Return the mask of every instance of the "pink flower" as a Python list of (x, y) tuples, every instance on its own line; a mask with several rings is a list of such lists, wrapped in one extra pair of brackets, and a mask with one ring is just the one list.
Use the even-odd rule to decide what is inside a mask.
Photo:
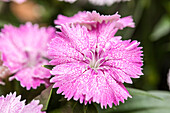
[(3, 0), (1, 1), (8, 2), (13, 1), (20, 4), (26, 1), (27, 0)]
[(102, 22), (101, 24), (99, 23), (96, 24), (96, 28), (89, 30), (84, 26), (76, 25), (71, 26), (67, 24), (61, 26), (61, 32), (58, 32), (56, 37), (50, 42), (49, 47), (48, 53), (51, 57), (52, 60), (50, 61), (51, 65), (56, 65), (51, 72), (52, 75), (56, 75), (49, 81), (54, 84), (54, 88), (58, 87), (57, 94), (62, 93), (69, 101), (72, 97), (75, 100), (80, 100), (80, 103), (87, 102), (91, 103), (91, 101), (101, 104), (101, 107), (105, 106), (106, 109), (107, 105), (112, 108), (112, 104), (118, 105), (120, 101), (124, 103), (124, 99), (131, 97), (126, 89), (123, 84), (124, 82), (128, 83), (132, 83), (131, 78), (138, 78), (143, 74), (141, 66), (143, 65), (142, 58), (142, 50), (141, 52), (142, 47), (137, 47), (140, 43), (136, 41), (132, 41), (128, 40), (122, 41), (120, 36), (114, 36), (118, 29), (113, 21), (108, 23)]
[(11, 73), (15, 73), (11, 78), (10, 76), (10, 80), (14, 79), (14, 78), (20, 81), (21, 86), (25, 87), (28, 91), (31, 87), (35, 89), (42, 84), (46, 84), (47, 79), (51, 76), (51, 75), (48, 70), (48, 69), (43, 68), (42, 65), (46, 64), (49, 62), (44, 58), (48, 58), (48, 56), (46, 52), (47, 50), (47, 44), (55, 35), (55, 29), (51, 27), (45, 28), (46, 27), (39, 28), (38, 24), (33, 25), (29, 22), (24, 25), (22, 25), (18, 28), (11, 25), (5, 25), (5, 27), (1, 30), (0, 41), (0, 50), (2, 53), (2, 60), (4, 61), (4, 65), (8, 67), (10, 69)]
[(89, 12), (83, 11), (85, 12), (79, 12), (72, 17), (67, 17), (62, 15), (58, 15), (58, 18), (53, 22), (58, 26), (62, 25), (60, 24), (65, 24), (67, 23), (71, 25), (72, 24), (76, 25), (78, 24), (86, 26), (89, 29), (93, 28), (91, 27), (96, 27), (96, 25), (99, 21), (99, 23), (106, 22), (104, 23), (111, 22), (115, 22), (117, 27), (121, 26), (124, 27), (134, 27), (134, 23), (132, 17), (130, 16), (122, 18), (120, 18), (120, 15), (116, 13), (117, 14), (111, 15), (101, 15), (95, 11)]
[(30, 104), (25, 105), (25, 99), (24, 101), (20, 101), (21, 97), (22, 96), (17, 96), (16, 98), (16, 93), (15, 91), (12, 95), (12, 93), (8, 94), (7, 95), (6, 97), (2, 96), (0, 98), (0, 112), (3, 113), (46, 113), (41, 111), (41, 110), (43, 106), (41, 105), (37, 105), (39, 104), (39, 100), (34, 100), (29, 103)]

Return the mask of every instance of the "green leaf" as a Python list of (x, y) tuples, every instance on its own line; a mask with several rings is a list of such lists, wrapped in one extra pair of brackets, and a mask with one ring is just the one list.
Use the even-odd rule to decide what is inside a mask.
[(162, 17), (155, 27), (153, 33), (152, 33), (150, 38), (151, 38), (152, 41), (157, 41), (158, 40), (169, 33), (170, 33), (170, 17), (167, 15), (166, 15), (162, 16)]
[(43, 105), (42, 111), (47, 110), (49, 102), (52, 92), (52, 86), (54, 85), (49, 86), (47, 89), (46, 89), (41, 92), (41, 94), (36, 97), (35, 100), (40, 100), (40, 104), (44, 104)]
[(55, 65), (44, 65), (42, 66), (48, 69), (52, 70), (53, 67), (55, 67)]
[(154, 98), (162, 100), (164, 99), (160, 97), (149, 93), (146, 91), (141, 90), (133, 88), (127, 88), (127, 89), (132, 96), (135, 95), (133, 96), (139, 95), (143, 95)]

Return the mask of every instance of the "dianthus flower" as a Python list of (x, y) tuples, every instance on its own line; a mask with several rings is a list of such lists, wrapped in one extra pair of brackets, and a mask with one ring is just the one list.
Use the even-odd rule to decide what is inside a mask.
[(121, 29), (125, 27), (134, 27), (134, 23), (132, 17), (130, 16), (125, 17), (121, 18), (120, 19), (120, 15), (117, 13), (113, 15), (101, 15), (95, 11), (90, 12), (88, 11), (82, 11), (84, 12), (79, 12), (72, 17), (67, 17), (62, 15), (58, 15), (58, 18), (53, 22), (58, 26), (60, 26), (62, 24), (66, 24), (66, 23), (71, 25), (72, 24), (77, 25), (77, 24), (86, 26), (88, 29), (92, 29), (92, 27), (96, 27), (96, 25), (99, 21), (99, 23), (106, 22), (104, 23), (110, 22), (114, 22), (115, 24), (115, 26), (119, 27), (121, 26), (122, 28)]
[(26, 1), (27, 0), (3, 0), (1, 1), (8, 2), (13, 1), (20, 4)]
[(18, 28), (11, 25), (5, 25), (3, 29), (1, 30), (0, 41), (0, 52), (2, 52), (2, 58), (4, 65), (8, 67), (10, 71), (14, 74), (10, 79), (11, 80), (15, 78), (16, 79), (20, 82), (21, 86), (25, 87), (28, 91), (31, 87), (35, 89), (41, 84), (46, 84), (47, 82), (46, 80), (51, 76), (48, 70), (48, 69), (43, 68), (42, 65), (47, 64), (48, 60), (47, 61), (48, 56), (46, 52), (47, 50), (47, 44), (55, 35), (55, 30), (52, 26), (47, 28), (43, 27), (39, 28), (38, 24), (33, 25), (29, 22), (24, 25), (22, 25)]
[[(89, 2), (95, 5), (101, 6), (105, 5), (110, 6), (115, 3), (117, 2), (126, 1), (131, 1), (129, 0), (88, 0)], [(73, 3), (78, 0), (59, 0), (59, 1), (63, 1), (71, 3)], [(80, 1), (82, 0), (79, 0)]]
[[(57, 94), (62, 93), (69, 101), (72, 97), (75, 100), (80, 100), (80, 103), (84, 103), (87, 104), (87, 102), (91, 103), (91, 101), (101, 104), (101, 107), (105, 106), (106, 109), (107, 105), (111, 108), (113, 103), (118, 106), (120, 100), (123, 104), (125, 99), (131, 97), (126, 89), (123, 84), (124, 82), (128, 83), (132, 83), (131, 78), (139, 78), (143, 74), (141, 66), (143, 65), (142, 58), (142, 50), (141, 52), (142, 47), (137, 47), (140, 43), (136, 41), (132, 41), (128, 40), (122, 41), (120, 36), (114, 36), (118, 29), (114, 22), (109, 22), (107, 23), (104, 22), (96, 24), (96, 28), (89, 30), (84, 26), (78, 25), (74, 26), (73, 24), (71, 27), (67, 24), (61, 26), (61, 32), (58, 32), (56, 37), (50, 42), (49, 47), (48, 53), (51, 57), (52, 60), (50, 61), (51, 65), (56, 65), (51, 71), (51, 75), (56, 75), (49, 81), (54, 84), (54, 88), (58, 87)], [(124, 28), (123, 25), (118, 27)]]
[(20, 101), (21, 97), (22, 96), (17, 96), (16, 98), (16, 93), (15, 91), (12, 95), (12, 93), (9, 94), (8, 93), (6, 97), (2, 96), (0, 98), (0, 113), (46, 113), (41, 111), (41, 110), (43, 106), (41, 105), (37, 105), (39, 104), (39, 100), (34, 100), (29, 103), (30, 104), (25, 105), (25, 99), (24, 101)]

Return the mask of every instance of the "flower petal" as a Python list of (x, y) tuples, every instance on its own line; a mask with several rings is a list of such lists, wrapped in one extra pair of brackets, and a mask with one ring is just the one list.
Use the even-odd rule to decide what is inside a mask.
[(0, 98), (3, 99), (3, 104), (2, 102), (0, 108), (2, 113), (9, 113), (7, 112), (12, 113), (17, 113), (22, 112), (20, 111), (24, 108), (25, 102), (26, 101), (21, 101), (20, 103), (21, 96), (16, 97), (16, 93), (12, 94), (10, 92), (10, 94), (6, 96), (6, 98), (2, 96)]
[(32, 101), (24, 107), (21, 113), (32, 113), (30, 112), (35, 113), (44, 113), (46, 112), (41, 112), (41, 110), (43, 106), (41, 105), (37, 105), (39, 104), (39, 100), (34, 100)]
[[(70, 42), (67, 38), (66, 36), (66, 39), (64, 39), (59, 36), (55, 37), (57, 38), (52, 39), (52, 40), (49, 45), (48, 50), (48, 55), (52, 58), (58, 57), (59, 56), (68, 57), (72, 58), (76, 60), (82, 59), (84, 57), (71, 45), (72, 44), (68, 42)], [(63, 33), (62, 35), (64, 35)]]
[(13, 76), (9, 78), (9, 80), (13, 80), (14, 78), (19, 81), (20, 81), (20, 83), (22, 87), (26, 87), (27, 90), (30, 90), (31, 88), (31, 87), (35, 89), (43, 83), (43, 84), (47, 83), (42, 79), (34, 77), (36, 76), (34, 72), (34, 68), (26, 68), (24, 69), (23, 69), (18, 72)]
[(94, 102), (101, 103), (101, 107), (105, 106), (106, 107), (107, 107), (107, 103), (111, 108), (113, 103), (116, 105), (119, 104), (119, 100), (120, 101), (124, 102), (124, 99), (127, 99), (127, 97), (131, 97), (125, 88), (122, 83), (118, 82), (113, 78), (107, 73), (103, 74), (103, 72), (99, 71), (98, 74), (92, 74), (92, 72), (93, 71), (89, 70), (82, 72), (83, 69), (84, 71), (84, 65), (73, 63), (69, 64), (66, 64), (60, 65), (56, 67), (52, 70), (52, 74), (58, 74), (50, 80), (54, 83), (54, 87), (59, 87), (57, 93), (61, 93), (69, 100), (73, 97), (74, 100), (76, 100), (80, 99), (80, 102), (87, 102), (91, 100)]
[(30, 103), (26, 105), (25, 104), (25, 99), (24, 101), (20, 101), (21, 97), (21, 95), (20, 95), (16, 97), (16, 93), (15, 91), (12, 95), (12, 93), (8, 94), (7, 95), (6, 97), (2, 96), (0, 98), (0, 107), (1, 113), (31, 113), (29, 112), (38, 113), (44, 113), (46, 112), (41, 112), (42, 105), (38, 105), (39, 101), (38, 100), (34, 100)]

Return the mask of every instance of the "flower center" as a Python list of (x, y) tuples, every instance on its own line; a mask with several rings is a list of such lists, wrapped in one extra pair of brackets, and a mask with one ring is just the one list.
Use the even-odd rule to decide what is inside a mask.
[(104, 59), (105, 58), (99, 58), (99, 52), (98, 54), (95, 50), (95, 52), (91, 51), (90, 52), (92, 56), (92, 60), (91, 58), (89, 65), (92, 69), (96, 69), (99, 68), (100, 64), (100, 61)]
[(26, 68), (27, 67), (31, 67), (34, 66), (38, 63), (42, 61), (42, 59), (40, 55), (41, 54), (32, 54), (28, 51), (25, 51), (25, 53), (27, 60), (25, 63)]
[(102, 65), (104, 62), (108, 60), (108, 58), (107, 57), (103, 57), (101, 56), (102, 52), (104, 52), (104, 50), (101, 52), (99, 54), (99, 47), (97, 43), (96, 48), (95, 50), (91, 50), (90, 52), (91, 54), (91, 58), (85, 56), (84, 59), (84, 60), (88, 60), (89, 62), (89, 67), (95, 71), (96, 73), (97, 71), (97, 70), (106, 68), (103, 66)]

